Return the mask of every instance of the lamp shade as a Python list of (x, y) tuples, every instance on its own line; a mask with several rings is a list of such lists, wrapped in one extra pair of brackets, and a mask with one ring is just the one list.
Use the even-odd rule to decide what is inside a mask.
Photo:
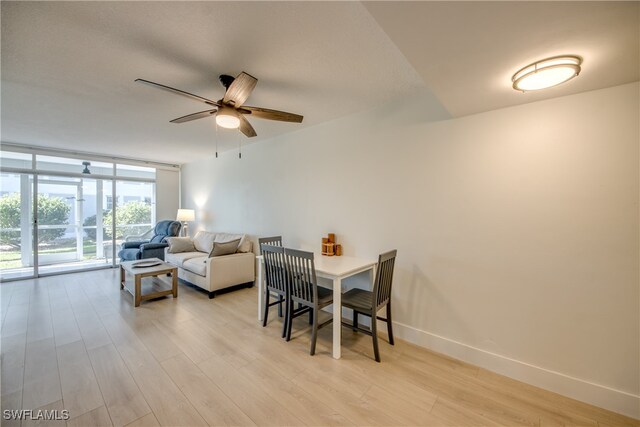
[(194, 221), (195, 219), (195, 211), (191, 209), (178, 209), (178, 211), (176, 219), (178, 221)]

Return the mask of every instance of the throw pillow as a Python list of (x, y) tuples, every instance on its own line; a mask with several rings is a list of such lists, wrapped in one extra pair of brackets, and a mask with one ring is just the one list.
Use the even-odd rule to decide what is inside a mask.
[(214, 242), (213, 247), (208, 257), (214, 257), (227, 255), (234, 254), (238, 248), (240, 242), (240, 238), (232, 241), (222, 243), (220, 242)]
[(246, 234), (242, 236), (241, 241), (237, 250), (237, 252), (246, 253), (251, 252), (252, 244), (250, 238)]
[(196, 234), (193, 239), (194, 245), (197, 251), (202, 252), (208, 253), (212, 250), (213, 242), (215, 237), (215, 233), (199, 230)]
[(166, 240), (169, 245), (168, 251), (169, 253), (192, 252), (196, 250), (192, 241), (189, 237), (170, 237)]

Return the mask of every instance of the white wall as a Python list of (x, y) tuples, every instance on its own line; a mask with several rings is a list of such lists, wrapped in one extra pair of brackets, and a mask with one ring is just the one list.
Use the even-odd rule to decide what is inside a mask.
[(156, 217), (158, 221), (168, 219), (175, 219), (179, 205), (179, 195), (180, 183), (179, 179), (180, 175), (178, 170), (172, 170), (156, 169)]
[(286, 245), (317, 250), (323, 234), (335, 231), (347, 254), (370, 258), (387, 249), (399, 249), (393, 296), (395, 321), (399, 336), (519, 379), (640, 418), (639, 159), (639, 84), (635, 83), (456, 119), (431, 122), (420, 118), (420, 100), (408, 101), (401, 106), (369, 111), (245, 147), (240, 161), (235, 151), (184, 166), (182, 174), (182, 205), (195, 208), (199, 228), (261, 235), (282, 234)]

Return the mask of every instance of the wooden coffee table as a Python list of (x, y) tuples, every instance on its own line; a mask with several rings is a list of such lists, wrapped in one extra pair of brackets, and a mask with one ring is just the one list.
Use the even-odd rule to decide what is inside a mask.
[[(157, 258), (150, 258), (141, 260), (120, 262), (120, 288), (129, 291), (134, 297), (135, 307), (139, 306), (141, 301), (146, 300), (153, 299), (172, 294), (175, 299), (178, 295), (177, 285), (178, 281), (177, 267), (171, 264), (165, 262)], [(146, 277), (151, 277), (152, 279), (150, 286), (154, 291), (142, 294), (142, 279)], [(125, 286), (126, 278), (126, 272), (134, 276), (134, 289), (132, 290)], [(172, 277), (172, 288), (166, 289), (168, 283), (159, 277), (170, 273)], [(145, 266), (145, 264), (158, 264), (156, 265)]]

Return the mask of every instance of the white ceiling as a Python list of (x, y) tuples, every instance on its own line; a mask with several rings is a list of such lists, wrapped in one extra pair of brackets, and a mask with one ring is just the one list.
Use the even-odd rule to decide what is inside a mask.
[(185, 162), (214, 154), (215, 128), (213, 118), (172, 125), (168, 120), (207, 109), (206, 105), (134, 82), (135, 78), (144, 78), (214, 99), (220, 99), (225, 91), (217, 79), (223, 73), (235, 75), (244, 70), (260, 80), (246, 104), (304, 114), (304, 123), (297, 124), (250, 119), (259, 136), (250, 140), (235, 131), (220, 130), (221, 149), (236, 148), (239, 142), (253, 142), (365, 109), (414, 92), (423, 85), (421, 79), (360, 3), (212, 2), (29, 2), (9, 3), (2, 1), (2, 141), (63, 148), (172, 162)]
[[(212, 118), (176, 125), (168, 120), (207, 108), (203, 104), (132, 82), (137, 78), (145, 78), (217, 100), (224, 94), (217, 75), (249, 72), (260, 80), (247, 104), (298, 113), (306, 116), (303, 125), (251, 119), (259, 137), (250, 140), (233, 131), (221, 131), (218, 139), (221, 151), (289, 132), (420, 93), (434, 93), (452, 117), (639, 80), (639, 3), (635, 2), (486, 2), (283, 2), (2, 2), (1, 65), (2, 141), (179, 163), (214, 154), (215, 131)], [(560, 53), (580, 54), (585, 58), (583, 74), (567, 84), (537, 93), (521, 94), (510, 89), (510, 76), (522, 65)]]
[[(640, 2), (549, 2), (545, 1), (449, 2), (366, 2), (365, 6), (421, 76), (428, 87), (454, 117), (525, 103), (633, 82), (640, 79)], [(511, 88), (511, 76), (521, 68), (538, 60), (562, 54), (574, 54), (584, 57), (583, 70), (579, 77), (565, 84), (538, 92), (520, 93)]]

